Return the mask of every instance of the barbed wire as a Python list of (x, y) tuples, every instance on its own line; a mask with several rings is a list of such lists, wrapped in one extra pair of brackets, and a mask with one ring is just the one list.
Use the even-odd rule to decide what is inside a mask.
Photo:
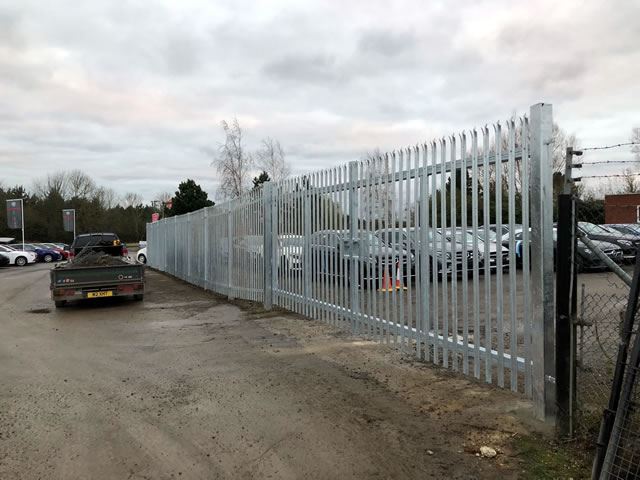
[(604, 161), (603, 161), (582, 162), (582, 166), (586, 166), (600, 164), (607, 164), (628, 163), (640, 163), (640, 160), (606, 160)]
[(625, 143), (621, 143), (612, 145), (605, 146), (589, 147), (579, 149), (575, 149), (578, 150), (584, 151), (595, 150), (602, 150), (616, 148), (626, 146), (636, 145), (640, 145), (640, 142), (629, 142)]
[(623, 178), (631, 176), (640, 176), (640, 172), (635, 172), (637, 173), (618, 174), (614, 174), (592, 175), (582, 175), (578, 177), (579, 179), (590, 178)]

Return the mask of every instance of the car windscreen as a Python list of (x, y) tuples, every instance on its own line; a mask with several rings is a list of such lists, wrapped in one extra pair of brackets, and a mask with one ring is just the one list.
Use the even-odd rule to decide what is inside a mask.
[(588, 234), (601, 235), (609, 235), (612, 233), (598, 225), (593, 224), (588, 222), (579, 222), (579, 226)]
[(112, 234), (98, 234), (94, 235), (85, 235), (76, 237), (73, 244), (74, 248), (80, 248), (88, 246), (112, 246), (117, 245), (119, 241), (116, 235)]

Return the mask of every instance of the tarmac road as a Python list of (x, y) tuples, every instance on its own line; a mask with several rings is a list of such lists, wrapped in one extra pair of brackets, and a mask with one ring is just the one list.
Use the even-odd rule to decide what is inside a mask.
[[(250, 304), (234, 305), (199, 289), (148, 270), (148, 291), (144, 302), (103, 299), (56, 310), (48, 296), (48, 264), (0, 270), (0, 479), (250, 478), (517, 478), (520, 466), (509, 444), (514, 435), (530, 432), (522, 418), (531, 418), (530, 404), (518, 396), (431, 368), (393, 349), (359, 339), (321, 323), (278, 312), (264, 312)], [(499, 451), (495, 459), (476, 457), (480, 445), (491, 445)]]

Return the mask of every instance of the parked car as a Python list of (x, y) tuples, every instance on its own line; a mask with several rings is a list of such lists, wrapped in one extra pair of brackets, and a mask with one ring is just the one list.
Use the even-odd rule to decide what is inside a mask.
[(304, 237), (300, 235), (288, 234), (278, 236), (278, 249), (280, 261), (280, 265), (283, 270), (298, 272), (302, 271), (303, 260), (304, 256)]
[(607, 224), (602, 226), (610, 230), (612, 229), (616, 231), (625, 235), (631, 235), (640, 237), (640, 225), (636, 224)]
[(37, 247), (39, 246), (43, 248), (50, 249), (54, 250), (61, 254), (63, 258), (65, 260), (69, 258), (69, 251), (62, 248), (55, 244), (51, 243), (39, 243), (37, 244), (33, 244)]
[(11, 265), (21, 266), (25, 266), (29, 263), (36, 263), (36, 255), (34, 252), (14, 249), (12, 246), (4, 245), (0, 245), (0, 253), (8, 257)]
[(8, 256), (3, 253), (0, 253), (0, 267), (10, 266), (11, 262)]
[(147, 262), (147, 247), (144, 247), (138, 251), (136, 255), (136, 259), (139, 263), (146, 264)]
[(26, 243), (24, 244), (18, 243), (16, 244), (11, 244), (10, 246), (18, 250), (30, 251), (34, 253), (38, 262), (50, 263), (54, 261), (59, 261), (63, 259), (63, 255), (57, 251), (50, 248), (41, 247), (34, 244), (30, 244)]
[[(455, 261), (457, 273), (462, 273), (462, 266), (465, 261), (470, 269), (472, 268), (473, 256), (472, 245), (463, 246), (460, 242), (452, 242), (447, 238), (443, 238), (439, 230), (435, 230), (427, 228), (425, 233), (427, 240), (427, 250), (431, 260), (429, 268), (431, 272), (435, 268), (439, 275), (452, 273), (454, 262), (451, 257), (455, 257)], [(415, 257), (416, 251), (420, 248), (421, 240), (421, 232), (413, 227), (409, 228), (383, 229), (375, 232), (385, 243), (389, 244), (394, 243), (410, 253)]]
[(592, 240), (598, 240), (614, 244), (621, 248), (623, 253), (623, 259), (626, 263), (635, 260), (638, 247), (640, 243), (640, 237), (633, 235), (626, 235), (589, 222), (578, 222), (578, 229)]
[[(490, 270), (493, 271), (497, 269), (498, 264), (497, 259), (499, 254), (501, 256), (502, 266), (503, 269), (509, 266), (508, 250), (501, 245), (497, 240), (496, 234), (489, 229), (489, 238), (490, 240), (488, 244), (489, 258), (485, 259), (485, 244), (486, 236), (482, 228), (476, 229), (477, 235), (476, 239), (478, 251), (480, 269), (483, 273), (486, 270), (487, 262)], [(458, 227), (455, 231), (455, 237), (456, 241), (460, 242), (473, 247), (474, 243), (473, 230), (471, 229)], [(444, 230), (448, 238), (453, 238), (454, 235), (450, 229)]]
[(59, 243), (55, 242), (57, 243), (53, 243), (53, 245), (59, 246), (57, 247), (64, 249), (62, 250), (69, 251), (70, 249), (70, 245), (63, 243)]
[[(578, 240), (576, 248), (576, 258), (577, 268), (579, 272), (598, 270), (605, 270), (609, 267), (595, 253), (582, 242)], [(610, 258), (617, 263), (621, 263), (623, 258), (623, 250), (616, 245), (605, 241), (591, 240), (598, 247)], [(514, 235), (516, 243), (516, 260), (518, 267), (522, 268), (523, 256), (523, 231), (521, 227)], [(556, 255), (557, 231), (554, 227), (553, 232), (554, 264)]]
[(311, 237), (311, 256), (316, 255), (319, 260), (318, 271), (324, 275), (346, 276), (348, 281), (353, 256), (358, 260), (358, 278), (361, 287), (366, 287), (371, 283), (377, 286), (385, 273), (391, 276), (395, 276), (396, 268), (400, 267), (403, 277), (414, 274), (414, 257), (410, 252), (399, 246), (390, 246), (372, 231), (355, 231), (353, 246), (351, 242), (351, 232), (347, 230), (325, 230), (313, 233)]
[(78, 255), (82, 252), (87, 252), (91, 251), (98, 252), (102, 252), (114, 256), (121, 256), (123, 257), (127, 255), (126, 245), (122, 243), (116, 234), (112, 233), (95, 233), (91, 234), (82, 234), (77, 236), (70, 247), (70, 257), (72, 258)]

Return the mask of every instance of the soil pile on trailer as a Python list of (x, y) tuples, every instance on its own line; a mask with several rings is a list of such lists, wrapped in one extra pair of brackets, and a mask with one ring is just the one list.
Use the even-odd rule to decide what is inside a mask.
[(70, 268), (82, 266), (110, 266), (131, 265), (131, 262), (129, 262), (122, 257), (113, 256), (100, 251), (93, 251), (81, 254), (80, 254), (71, 261), (61, 265), (57, 268)]

